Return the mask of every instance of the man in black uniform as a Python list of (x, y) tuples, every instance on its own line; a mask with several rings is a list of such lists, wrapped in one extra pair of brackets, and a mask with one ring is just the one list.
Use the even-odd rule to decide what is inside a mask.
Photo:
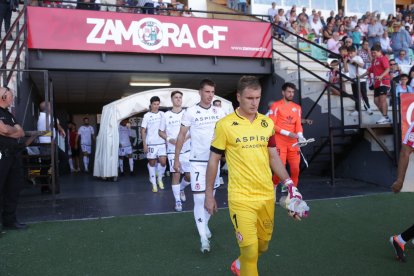
[(16, 230), (27, 228), (27, 225), (18, 222), (16, 216), (17, 203), (22, 183), (22, 166), (19, 147), (18, 143), (18, 139), (24, 136), (24, 131), (20, 125), (16, 123), (14, 116), (7, 109), (12, 105), (14, 95), (10, 88), (1, 87), (0, 90), (0, 169), (0, 196), (2, 216), (2, 224), (5, 229)]

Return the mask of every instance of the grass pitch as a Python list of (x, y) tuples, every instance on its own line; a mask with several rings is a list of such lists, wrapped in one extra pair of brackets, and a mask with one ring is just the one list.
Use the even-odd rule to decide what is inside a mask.
[[(228, 209), (223, 209), (210, 220), (210, 228), (213, 233), (211, 254), (203, 255), (199, 250), (199, 241), (194, 222), (192, 213), (179, 213), (149, 216), (136, 216), (77, 221), (45, 222), (32, 224), (27, 231), (11, 231), (0, 237), (0, 275), (185, 275), (230, 275), (229, 266), (239, 253), (228, 214)], [(259, 275), (414, 275), (414, 245), (406, 244), (408, 262), (404, 264), (396, 261), (388, 241), (389, 235), (401, 232), (414, 222), (414, 194), (381, 194), (361, 197), (315, 201), (309, 202), (311, 209), (310, 217), (303, 221), (297, 222), (288, 217), (285, 210), (277, 206), (275, 218), (275, 230), (268, 252), (259, 258)]]

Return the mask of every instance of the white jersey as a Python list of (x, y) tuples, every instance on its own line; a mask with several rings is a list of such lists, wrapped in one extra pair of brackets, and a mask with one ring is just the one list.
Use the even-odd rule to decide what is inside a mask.
[(131, 146), (130, 137), (130, 129), (126, 126), (119, 125), (119, 143), (121, 146), (122, 147), (126, 147)]
[(83, 125), (78, 129), (78, 134), (80, 137), (81, 141), (81, 145), (92, 145), (92, 135), (94, 135), (94, 130), (92, 126), (88, 125), (89, 126)]
[(143, 118), (142, 122), (141, 127), (146, 129), (146, 141), (147, 145), (158, 145), (165, 144), (165, 140), (159, 136), (158, 132), (161, 121), (164, 116), (164, 112), (160, 111), (156, 112), (158, 113), (148, 112), (146, 113)]
[[(168, 138), (177, 139), (180, 130), (182, 117), (185, 112), (184, 108), (183, 110), (182, 110), (178, 113), (176, 113), (170, 110), (170, 111), (165, 112), (164, 117), (161, 121), (160, 125), (160, 129), (161, 131), (165, 131)], [(182, 148), (181, 153), (184, 153), (190, 151), (190, 139), (184, 143), (184, 144)], [(175, 152), (175, 145), (171, 144), (172, 143), (167, 143), (167, 153), (170, 154), (174, 154)]]
[(209, 159), (211, 142), (213, 138), (215, 125), (217, 121), (225, 116), (222, 109), (211, 105), (210, 108), (203, 108), (198, 104), (187, 109), (182, 118), (181, 124), (189, 128), (191, 139), (191, 146), (190, 161), (198, 161), (207, 162)]

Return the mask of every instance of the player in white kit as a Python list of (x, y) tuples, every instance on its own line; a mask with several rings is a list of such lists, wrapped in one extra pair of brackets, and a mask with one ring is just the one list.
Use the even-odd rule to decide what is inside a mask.
[[(148, 163), (148, 169), (153, 193), (158, 192), (157, 183), (160, 189), (164, 189), (164, 185), (162, 179), (165, 172), (166, 166), (166, 149), (165, 140), (158, 135), (159, 128), (161, 121), (164, 116), (164, 112), (159, 111), (160, 99), (157, 95), (150, 98), (150, 111), (145, 114), (141, 126), (141, 133), (143, 144), (144, 153), (148, 154), (147, 155)], [(156, 179), (156, 171), (157, 169), (158, 179)], [(156, 164), (158, 159), (158, 165)]]
[[(210, 147), (214, 133), (215, 123), (225, 115), (222, 109), (212, 105), (212, 101), (215, 93), (215, 83), (207, 79), (201, 81), (199, 89), (200, 99), (199, 103), (187, 109), (182, 118), (180, 130), (176, 144), (174, 168), (176, 171), (180, 170), (180, 165), (179, 156), (189, 130), (191, 139), (190, 163), (191, 187), (193, 192), (194, 204), (194, 216), (197, 228), (200, 236), (201, 244), (201, 252), (210, 252), (210, 244), (208, 239), (212, 236), (208, 227), (208, 223), (210, 216), (204, 207), (207, 162), (208, 164)], [(219, 179), (217, 173), (215, 188), (219, 186)]]
[(124, 173), (124, 164), (123, 162), (125, 157), (127, 157), (129, 162), (130, 174), (133, 175), (134, 161), (133, 163), (132, 152), (132, 148), (130, 138), (130, 129), (127, 124), (128, 123), (128, 119), (123, 119), (125, 120), (122, 120), (119, 126), (119, 168), (122, 176)]
[[(167, 155), (170, 167), (170, 171), (172, 174), (172, 189), (175, 200), (175, 210), (178, 212), (182, 211), (182, 202), (186, 201), (184, 190), (184, 188), (190, 184), (190, 165), (189, 161), (190, 153), (190, 135), (187, 136), (179, 156), (181, 167), (181, 171), (175, 171), (174, 168), (175, 146), (179, 131), (180, 131), (182, 117), (185, 111), (182, 107), (182, 101), (183, 93), (179, 91), (173, 91), (171, 94), (171, 98), (173, 105), (172, 109), (166, 112), (165, 113), (160, 125), (159, 134), (167, 143)], [(180, 184), (180, 177), (183, 172), (184, 175)]]
[(81, 151), (83, 156), (84, 170), (87, 174), (89, 171), (89, 157), (92, 152), (92, 141), (95, 141), (95, 136), (93, 127), (89, 125), (89, 120), (86, 116), (83, 120), (83, 124), (78, 130), (78, 134), (76, 138), (76, 142), (75, 146), (77, 147), (79, 138), (80, 136), (81, 146)]

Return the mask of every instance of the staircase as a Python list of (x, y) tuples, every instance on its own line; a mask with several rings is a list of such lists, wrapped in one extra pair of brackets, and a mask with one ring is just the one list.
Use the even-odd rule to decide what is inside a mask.
[[(348, 114), (354, 110), (355, 102), (348, 98), (343, 98), (343, 114), (341, 106), (341, 97), (331, 95), (329, 104), (328, 94), (326, 90), (308, 119), (314, 119), (314, 124), (310, 126), (304, 126), (304, 133), (307, 138), (314, 137), (317, 141), (301, 149), (309, 164), (308, 168), (302, 163), (303, 175), (331, 176), (333, 182), (335, 177), (335, 169), (355, 145), (365, 139), (374, 144), (371, 148), (375, 151), (387, 150), (390, 158), (395, 158), (389, 151), (393, 151), (393, 130), (392, 125), (376, 125), (376, 121), (382, 116), (373, 102), (373, 91), (368, 90), (368, 96), (373, 114), (371, 116), (362, 109), (361, 118)], [(273, 46), (274, 52), (273, 56), (275, 73), (287, 82), (291, 82), (301, 89), (301, 96), (303, 115), (305, 117), (311, 106), (317, 101), (327, 84), (310, 73), (310, 72), (326, 80), (329, 69), (306, 56), (301, 50), (292, 49), (274, 37)], [(343, 85), (343, 90), (352, 95), (351, 84), (346, 81)], [(297, 64), (293, 63), (289, 58), (310, 71), (299, 69)], [(389, 115), (392, 119), (392, 108), (389, 106)]]

